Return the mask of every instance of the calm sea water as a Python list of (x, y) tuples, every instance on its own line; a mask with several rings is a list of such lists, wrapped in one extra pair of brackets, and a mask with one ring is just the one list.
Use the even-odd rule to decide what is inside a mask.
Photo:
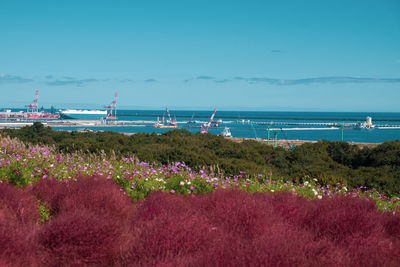
[[(373, 124), (378, 125), (383, 125), (400, 126), (400, 112), (396, 113), (384, 113), (379, 112), (375, 113), (353, 112), (273, 112), (251, 111), (217, 111), (214, 120), (223, 120), (217, 127), (210, 127), (209, 132), (213, 134), (219, 134), (223, 131), (225, 127), (229, 127), (233, 137), (260, 138), (267, 138), (268, 134), (268, 127), (273, 130), (269, 130), (270, 138), (277, 134), (278, 139), (321, 140), (340, 141), (342, 137), (342, 130), (332, 130), (325, 126), (317, 125), (298, 125), (304, 123), (341, 123), (348, 124), (360, 122), (364, 122), (367, 116), (372, 117)], [(343, 130), (343, 141), (364, 142), (377, 143), (392, 140), (400, 139), (400, 129), (387, 129), (357, 130), (346, 126)], [(187, 124), (178, 124), (180, 129), (186, 129), (191, 132), (199, 132), (201, 123), (209, 120), (213, 111), (193, 111), (171, 110), (171, 116), (178, 121), (197, 121), (197, 123)], [(164, 115), (167, 120), (167, 115), (164, 110), (118, 110), (118, 119), (124, 121), (155, 121)], [(163, 129), (153, 128), (151, 124), (138, 123), (127, 127), (87, 127), (96, 131), (100, 130), (109, 131), (133, 133), (145, 132), (146, 133), (162, 133), (172, 129)], [(78, 130), (80, 127), (72, 128), (54, 128), (57, 130)], [(318, 128), (314, 130), (293, 130), (293, 128)]]

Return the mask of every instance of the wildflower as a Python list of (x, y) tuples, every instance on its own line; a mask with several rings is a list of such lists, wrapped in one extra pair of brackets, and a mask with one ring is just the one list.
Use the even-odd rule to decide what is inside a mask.
[(180, 184), (180, 186), (184, 186), (185, 182), (184, 184), (184, 181), (181, 181)]
[(322, 195), (318, 195), (317, 197), (318, 199), (322, 199)]
[(319, 194), (318, 193), (314, 188), (312, 190), (314, 194), (315, 195)]
[(134, 189), (136, 187), (134, 182), (132, 182), (131, 189)]
[(171, 194), (175, 194), (175, 190), (173, 189), (171, 189), (170, 192)]
[(190, 186), (190, 190), (193, 190), (191, 191), (195, 190), (195, 187), (194, 186)]

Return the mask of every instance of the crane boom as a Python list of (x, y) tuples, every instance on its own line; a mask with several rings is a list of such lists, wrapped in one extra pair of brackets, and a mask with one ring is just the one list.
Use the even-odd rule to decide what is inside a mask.
[(172, 122), (170, 114), (168, 109), (166, 106), (166, 109), (168, 116), (170, 122)]
[(167, 107), (166, 106), (166, 111), (168, 115), (169, 120), (169, 124), (172, 126), (176, 126), (176, 116), (174, 120), (171, 119), (170, 113)]
[(212, 122), (214, 117), (217, 110), (217, 108), (215, 108), (213, 113), (209, 121), (206, 126), (206, 129), (204, 129), (201, 125), (201, 133), (207, 133), (210, 126)]
[(114, 99), (111, 103), (110, 105), (104, 107), (107, 109), (107, 115), (106, 119), (117, 119), (117, 108), (116, 106), (118, 93), (116, 92), (115, 91)]

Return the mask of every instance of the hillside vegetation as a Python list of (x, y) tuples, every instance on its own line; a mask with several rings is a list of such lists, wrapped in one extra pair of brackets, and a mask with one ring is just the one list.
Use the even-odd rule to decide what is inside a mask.
[(108, 155), (114, 155), (118, 158), (134, 155), (141, 160), (152, 163), (167, 164), (174, 162), (182, 162), (195, 170), (199, 170), (206, 166), (210, 166), (211, 171), (228, 175), (235, 175), (245, 172), (247, 177), (254, 177), (260, 174), (269, 174), (284, 180), (293, 179), (301, 182), (305, 177), (315, 178), (323, 185), (341, 183), (354, 188), (361, 186), (375, 189), (389, 195), (394, 195), (400, 193), (400, 144), (398, 140), (383, 143), (373, 148), (363, 148), (343, 142), (320, 141), (316, 143), (307, 143), (290, 150), (276, 148), (254, 141), (248, 140), (241, 143), (236, 143), (219, 136), (208, 134), (194, 134), (184, 130), (170, 131), (160, 135), (140, 133), (129, 136), (123, 134), (111, 132), (82, 133), (78, 132), (55, 131), (36, 122), (33, 126), (17, 130), (7, 129), (1, 131), (2, 134), (17, 138), (24, 142), (35, 144), (54, 145), (59, 152), (70, 153), (80, 151), (87, 154), (103, 152)]
[[(343, 184), (321, 186), (316, 178), (302, 177), (303, 181), (289, 179), (285, 181), (270, 173), (251, 175), (241, 172), (236, 175), (225, 175), (217, 173), (206, 167), (197, 171), (180, 162), (168, 165), (152, 164), (130, 157), (108, 153), (59, 152), (55, 147), (25, 143), (15, 138), (0, 136), (0, 266), (237, 266), (400, 266), (400, 229), (399, 196), (389, 197), (364, 187), (348, 188)], [(194, 139), (215, 137), (188, 135)], [(184, 133), (171, 133), (185, 140)]]

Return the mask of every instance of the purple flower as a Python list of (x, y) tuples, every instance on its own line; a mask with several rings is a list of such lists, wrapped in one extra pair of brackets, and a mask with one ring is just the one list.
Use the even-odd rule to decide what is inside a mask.
[(134, 189), (136, 187), (134, 182), (132, 182), (131, 189)]
[(171, 189), (170, 192), (171, 194), (175, 194), (175, 190)]

